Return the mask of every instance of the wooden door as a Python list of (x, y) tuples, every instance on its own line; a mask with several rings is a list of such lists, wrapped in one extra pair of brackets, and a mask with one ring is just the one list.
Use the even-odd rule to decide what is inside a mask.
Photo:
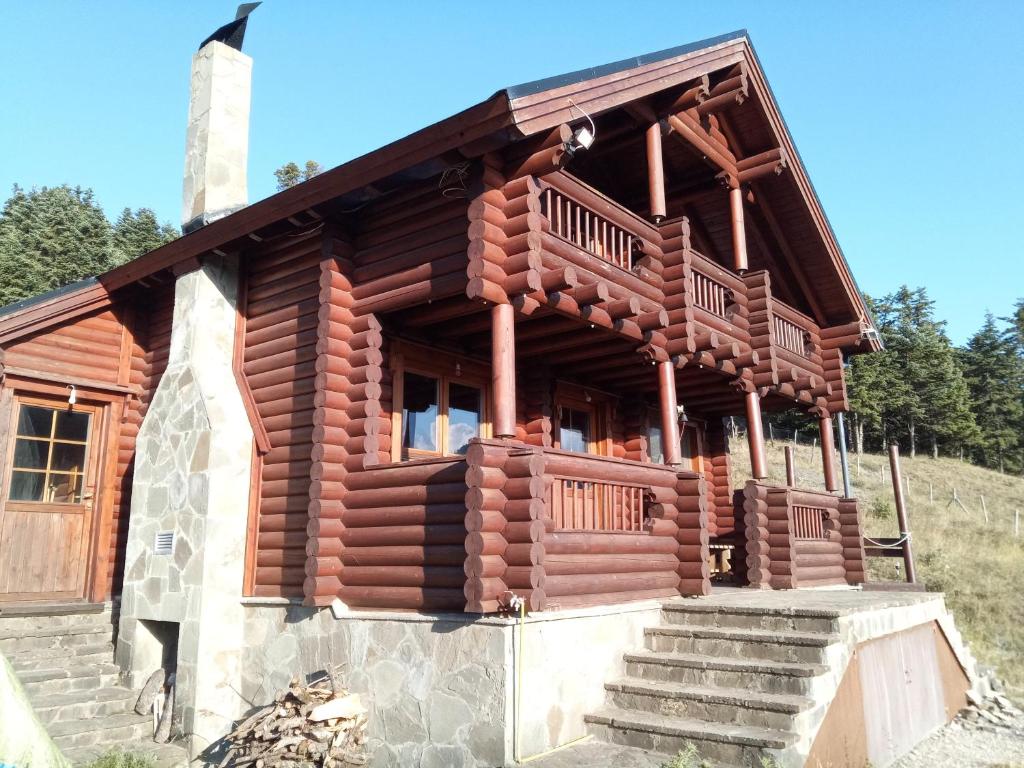
[(103, 408), (44, 399), (16, 397), (13, 404), (0, 498), (0, 602), (84, 598), (89, 583), (91, 546), (98, 470), (98, 439), (102, 432)]

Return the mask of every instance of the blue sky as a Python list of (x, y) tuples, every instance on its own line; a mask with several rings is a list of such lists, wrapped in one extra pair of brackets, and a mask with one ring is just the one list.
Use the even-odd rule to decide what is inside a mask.
[[(251, 19), (244, 49), (255, 59), (249, 171), (251, 201), (273, 193), (273, 169), (290, 160), (336, 165), (471, 105), (502, 87), (747, 28), (808, 169), (862, 289), (877, 296), (903, 284), (927, 286), (955, 342), (961, 342), (981, 324), (985, 310), (1004, 315), (1024, 292), (1021, 238), (1024, 156), (1019, 147), (1024, 119), (1024, 65), (1020, 56), (1024, 3), (864, 2), (579, 2), (575, 3), (317, 2), (266, 0)], [(92, 187), (111, 216), (124, 206), (154, 208), (160, 217), (178, 224), (190, 57), (200, 41), (235, 14), (231, 2), (52, 2), (0, 3), (0, 194), (16, 183), (26, 186), (68, 183)]]

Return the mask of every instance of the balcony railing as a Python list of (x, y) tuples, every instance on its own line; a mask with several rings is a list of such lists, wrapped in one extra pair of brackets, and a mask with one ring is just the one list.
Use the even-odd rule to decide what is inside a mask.
[(590, 210), (581, 203), (558, 190), (548, 187), (542, 195), (542, 214), (549, 220), (552, 232), (594, 255), (627, 270), (631, 268), (635, 237), (632, 233)]
[(773, 318), (773, 329), (776, 345), (802, 357), (808, 356), (808, 332), (793, 322), (776, 314)]
[(695, 269), (693, 273), (693, 280), (694, 302), (696, 306), (701, 308), (720, 318), (726, 319), (727, 308), (730, 302), (730, 290), (725, 285)]
[(643, 531), (645, 520), (644, 502), (647, 489), (643, 486), (612, 482), (593, 481), (580, 478), (553, 476), (548, 494), (547, 507), (556, 529), (631, 532)]

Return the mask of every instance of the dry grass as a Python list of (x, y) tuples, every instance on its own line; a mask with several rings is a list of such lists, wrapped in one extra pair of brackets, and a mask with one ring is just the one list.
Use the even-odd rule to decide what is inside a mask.
[[(902, 457), (902, 469), (905, 480), (909, 480), (908, 513), (918, 576), (930, 590), (945, 592), (947, 605), (953, 610), (959, 627), (979, 660), (996, 668), (1017, 692), (1024, 691), (1024, 480), (949, 459), (918, 458)], [(864, 512), (867, 536), (898, 536), (887, 456), (864, 454), (858, 471), (856, 456), (850, 456), (852, 484)], [(823, 489), (820, 452), (809, 446), (797, 446), (797, 485), (812, 489)], [(749, 476), (749, 459), (744, 439), (732, 443), (734, 485), (739, 489)], [(768, 447), (770, 482), (783, 483), (785, 475), (782, 441)], [(872, 559), (869, 566), (873, 580), (903, 580), (896, 572), (897, 559)], [(1021, 512), (1020, 535), (1014, 536), (1014, 509)], [(966, 509), (951, 501), (954, 487)], [(988, 512), (988, 522), (983, 511), (982, 495)]]

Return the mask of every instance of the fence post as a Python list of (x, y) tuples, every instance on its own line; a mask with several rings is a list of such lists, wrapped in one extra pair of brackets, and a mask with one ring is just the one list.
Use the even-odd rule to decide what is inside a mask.
[(903, 490), (899, 459), (899, 446), (894, 443), (889, 450), (889, 457), (900, 538), (904, 539), (903, 544), (903, 551), (907, 582), (916, 584), (916, 575), (913, 560), (910, 534), (903, 494)]
[(981, 497), (981, 504), (986, 525), (989, 523), (989, 517), (986, 504), (984, 495), (982, 493)]
[(795, 487), (796, 483), (795, 478), (795, 473), (794, 452), (792, 446), (785, 446), (784, 451), (785, 459), (786, 483), (788, 487)]
[[(852, 494), (846, 438), (844, 413), (841, 410), (837, 415), (837, 421), (840, 455), (840, 461), (842, 477), (844, 498), (851, 498)], [(858, 469), (859, 467), (859, 453), (858, 455)]]
[(1015, 508), (1015, 510), (1014, 536), (1019, 538), (1020, 526), (1020, 510)]

